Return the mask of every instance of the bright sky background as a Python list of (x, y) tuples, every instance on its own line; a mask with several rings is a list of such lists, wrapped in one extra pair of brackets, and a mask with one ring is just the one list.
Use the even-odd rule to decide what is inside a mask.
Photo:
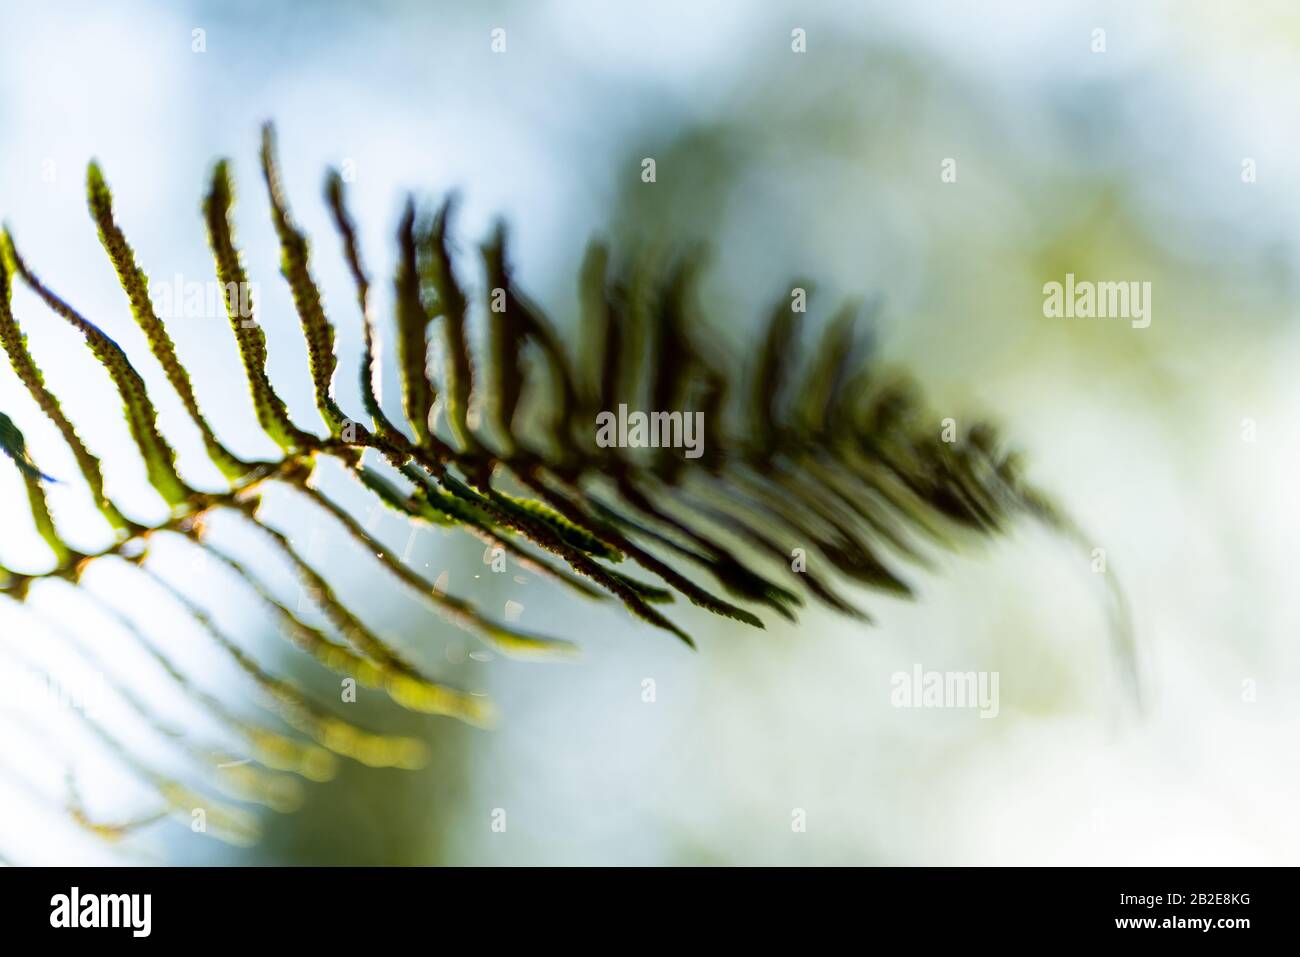
[[(316, 423), (302, 347), (255, 168), (259, 123), (276, 120), (286, 181), (340, 333), (340, 398), (353, 407), (360, 338), (347, 278), (319, 193), (326, 164), (353, 163), (352, 203), (385, 315), (396, 214), (405, 191), (462, 193), (458, 231), (467, 253), (498, 214), (512, 223), (522, 284), (548, 302), (567, 303), (585, 238), (626, 213), (640, 157), (662, 155), (681, 132), (726, 121), (739, 147), (735, 178), (715, 197), (683, 191), (679, 219), (715, 239), (714, 292), (746, 319), (720, 318), (721, 338), (743, 349), (750, 316), (790, 274), (811, 274), (830, 291), (882, 296), (883, 347), (917, 372), (940, 404), (988, 410), (1027, 451), (1035, 480), (1055, 491), (1108, 546), (1132, 600), (1153, 694), (1142, 725), (1120, 721), (1096, 594), (1060, 545), (1033, 534), (945, 564), (914, 606), (867, 598), (881, 624), (867, 633), (814, 613), (800, 632), (713, 633), (694, 657), (611, 614), (577, 618), (589, 660), (571, 670), (491, 661), (474, 672), (504, 705), (506, 727), (475, 739), (452, 859), (498, 861), (1264, 862), (1295, 862), (1297, 610), (1292, 560), (1298, 435), (1296, 284), (1300, 138), (1294, 117), (1300, 16), (1291, 4), (1170, 3), (543, 3), (0, 3), (0, 213), (38, 274), (138, 357), (147, 354), (84, 208), (84, 163), (97, 156), (115, 192), (119, 220), (153, 276), (211, 277), (199, 206), (212, 159), (231, 156), (240, 187), (236, 215), (246, 263), (261, 288), (272, 375), (298, 421)], [(1091, 236), (1086, 263), (1157, 274), (1156, 322), (1146, 340), (1041, 329), (1037, 293), (1052, 236), (1079, 236), (1088, 211), (1069, 200), (1113, 184), (1119, 216)], [(110, 490), (135, 515), (162, 514), (132, 455), (116, 398), (73, 334), (20, 289), (14, 303), (49, 382), (104, 463)], [(18, 781), (60, 794), (61, 764), (25, 709), (1, 708), (0, 818), (32, 816), (33, 826), (0, 851), (26, 861), (111, 860)], [(893, 711), (880, 676), (916, 662), (964, 669), (992, 659), (1003, 669), (1003, 717), (990, 723)], [(226, 320), (219, 318), (171, 324), (210, 420), (239, 452), (262, 455)], [(28, 525), (17, 476), (0, 462), (0, 562), (37, 570), (48, 557)], [(5, 366), (0, 372), (0, 408), (18, 419), (43, 470), (71, 478), (76, 466)], [(152, 359), (139, 360), (188, 477), (214, 484), (198, 440)], [(130, 639), (89, 627), (96, 618), (64, 590), (41, 598), (113, 662), (131, 662)], [(91, 548), (103, 530), (75, 481), (51, 492), (70, 539)], [(134, 795), (100, 767), (78, 773), (85, 798), (129, 810)], [(535, 584), (523, 620), (536, 628), (573, 620), (574, 608)], [(58, 659), (49, 635), (0, 606), (4, 639)], [(518, 809), (518, 831), (497, 843), (481, 824), (492, 807)], [(937, 194), (939, 160), (959, 159), (962, 193)], [(788, 827), (791, 807), (807, 807), (813, 825), (797, 844)], [(130, 603), (130, 582), (108, 574), (91, 585)], [(180, 618), (152, 622), (160, 639), (183, 641)], [(808, 29), (806, 59), (791, 61), (791, 28)], [(173, 831), (155, 830), (142, 855), (164, 854)], [(1258, 422), (1260, 440), (1246, 448), (1238, 435), (1244, 417)], [(639, 688), (652, 674), (662, 698), (648, 711)], [(1256, 706), (1239, 701), (1242, 680), (1260, 682)], [(507, 29), (507, 54), (489, 50), (494, 27)], [(1242, 158), (1256, 160), (1258, 183), (1241, 184)], [(1106, 54), (1088, 49), (1096, 27), (1106, 29)], [(660, 164), (661, 182), (698, 175)], [(192, 52), (192, 30), (205, 30), (206, 53)]]

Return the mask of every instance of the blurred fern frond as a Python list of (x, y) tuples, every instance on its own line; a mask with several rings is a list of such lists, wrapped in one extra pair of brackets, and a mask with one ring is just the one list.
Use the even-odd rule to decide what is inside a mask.
[[(162, 606), (184, 614), (257, 691), (271, 719), (247, 719), (189, 674), (142, 627), (156, 607), (125, 609), (91, 593), (97, 612), (130, 631), (172, 681), (243, 745), (252, 762), (222, 762), (218, 784), (236, 799), (287, 811), (298, 801), (297, 779), (325, 780), (341, 757), (371, 766), (416, 767), (425, 759), (420, 741), (359, 728), (265, 665), (220, 628), (212, 609), (151, 554), (155, 540), (176, 538), (228, 576), (302, 654), (405, 708), (487, 726), (495, 717), (490, 701), (424, 673), (336, 595), (325, 575), (258, 507), (268, 486), (286, 486), (326, 516), (434, 613), (507, 655), (564, 656), (575, 647), (564, 635), (540, 636), (487, 614), (395, 556), (317, 482), (320, 463), (333, 460), (373, 499), (412, 524), (461, 529), (584, 600), (617, 602), (634, 616), (690, 645), (689, 632), (665, 610), (678, 598), (749, 626), (762, 627), (765, 613), (788, 619), (810, 598), (852, 618), (868, 619), (843, 584), (910, 596), (905, 568), (925, 565), (928, 550), (1003, 530), (1018, 514), (1051, 514), (986, 424), (950, 443), (907, 381), (874, 368), (852, 303), (833, 316), (808, 357), (795, 354), (801, 335), (788, 288), (780, 292), (755, 360), (744, 370), (716, 355), (695, 299), (696, 265), (690, 256), (659, 270), (593, 243), (580, 273), (581, 324), (563, 333), (515, 283), (504, 226), (480, 247), (483, 301), (475, 307), (450, 238), (452, 204), (425, 215), (409, 200), (397, 231), (394, 331), (403, 415), (392, 418), (381, 402), (379, 348), (388, 331), (374, 313), (372, 285), (338, 172), (328, 173), (324, 193), (356, 293), (346, 321), (360, 322), (364, 345), (359, 410), (344, 409), (335, 394), (335, 329), (314, 276), (308, 240), (293, 218), (268, 125), (260, 162), (287, 280), (305, 339), (319, 424), (295, 423), (267, 371), (267, 339), (242, 290), (250, 285), (232, 227), (234, 196), (229, 163), (216, 164), (202, 212), (256, 421), (282, 453), (272, 460), (246, 461), (227, 449), (206, 418), (116, 214), (105, 176), (93, 162), (86, 178), (91, 216), (138, 325), (226, 485), (196, 489), (181, 473), (135, 359), (35, 273), (6, 229), (0, 257), (0, 341), (18, 378), (70, 449), (91, 500), (112, 530), (112, 541), (90, 553), (70, 546), (46, 502), (49, 478), (31, 458), (18, 425), (0, 412), (0, 446), (22, 475), (33, 525), (52, 553), (48, 569), (23, 573), (0, 567), (0, 593), (38, 616), (27, 600), (35, 588), (79, 587), (86, 570), (100, 561), (125, 564)], [(168, 512), (160, 523), (135, 518), (106, 492), (100, 464), (45, 381), (12, 306), (12, 283), (24, 283), (51, 313), (75, 328), (118, 392), (135, 449)], [(70, 787), (65, 799), (74, 818), (100, 836), (118, 837), (159, 818), (207, 807), (211, 831), (235, 841), (251, 840), (256, 823), (245, 810), (213, 800), (210, 779), (177, 781), (96, 721), (85, 719), (112, 755), (152, 787), (158, 806), (126, 822), (95, 822)], [(693, 460), (674, 448), (606, 448), (596, 441), (596, 417), (622, 408), (703, 415), (708, 437)], [(294, 572), (327, 626), (315, 627), (264, 583), (244, 557), (213, 541), (207, 529), (217, 513), (231, 513)], [(428, 374), (431, 340), (436, 336), (443, 361), (438, 376)], [(486, 323), (482, 344), (470, 341), (474, 312)], [(185, 748), (212, 755), (178, 732)], [(116, 690), (130, 703), (129, 681)]]

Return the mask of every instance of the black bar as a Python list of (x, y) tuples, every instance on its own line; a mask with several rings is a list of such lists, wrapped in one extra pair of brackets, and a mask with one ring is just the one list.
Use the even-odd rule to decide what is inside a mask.
[[(870, 945), (905, 935), (924, 950), (946, 941), (982, 946), (1002, 942), (1045, 943), (1127, 939), (1145, 944), (1209, 942), (1228, 947), (1250, 940), (1292, 938), (1293, 873), (1283, 869), (616, 869), (363, 869), (256, 868), (10, 869), (0, 871), (1, 908), (8, 937), (45, 936), (200, 943), (231, 944), (394, 943), (408, 936), (425, 937), (430, 948), (461, 940), (486, 945), (515, 933), (560, 939), (598, 935), (606, 940), (682, 941), (682, 935), (773, 943), (778, 934)], [(51, 926), (68, 918), (74, 886), (84, 920), (118, 916), (117, 927)], [(149, 895), (146, 937), (143, 896), (106, 901), (99, 895)]]

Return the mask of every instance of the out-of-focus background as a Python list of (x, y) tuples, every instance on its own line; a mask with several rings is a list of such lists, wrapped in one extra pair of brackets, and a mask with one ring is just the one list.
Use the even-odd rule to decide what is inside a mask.
[[(345, 166), (382, 317), (391, 307), (392, 238), (404, 192), (462, 194), (455, 235), (468, 256), (498, 214), (511, 222), (520, 284), (573, 332), (578, 262), (592, 233), (639, 246), (706, 240), (712, 253), (702, 295), (721, 349), (749, 354), (759, 318), (795, 275), (814, 280), (808, 339), (846, 295), (871, 298), (879, 353), (918, 378), (938, 418), (988, 416), (1025, 452), (1030, 477), (1063, 504), (1105, 557), (1129, 599), (1143, 683), (1141, 708), (1123, 693), (1091, 552), (1033, 527), (913, 573), (917, 602), (858, 595), (878, 620), (868, 628), (810, 609), (797, 628), (772, 621), (764, 634), (677, 609), (700, 653), (531, 578), (490, 574), (478, 543), (464, 534), (413, 533), (393, 516), (366, 516), (380, 537), (490, 610), (521, 603), (521, 624), (581, 642), (579, 663), (541, 665), (485, 655), (386, 586), (381, 573), (288, 497), (271, 503), (335, 583), (395, 643), (498, 701), (504, 724), (490, 732), (403, 715), (360, 699), (353, 715), (427, 740), (433, 757), (423, 772), (345, 770), (291, 815), (263, 814), (261, 843), (238, 850), (164, 820), (111, 847), (77, 829), (60, 804), (69, 784), (107, 820), (138, 810), (139, 790), (96, 750), (76, 721), (0, 691), (0, 820), (0, 856), (35, 863), (882, 863), (1295, 863), (1300, 610), (1294, 561), (1300, 410), (1298, 316), (1300, 10), (1287, 3), (871, 3), (327, 2), (16, 3), (0, 2), (0, 212), (38, 273), (139, 358), (187, 478), (216, 485), (217, 477), (135, 326), (84, 207), (84, 163), (97, 156), (115, 192), (119, 218), (154, 283), (212, 276), (199, 207), (211, 161), (229, 155), (240, 184), (237, 227), (269, 339), (271, 373), (300, 423), (316, 422), (304, 350), (255, 166), (259, 123), (275, 119), (287, 186), (340, 335), (340, 401), (356, 410), (360, 333), (350, 285), (319, 191), (326, 164)], [(14, 304), (48, 380), (104, 464), (110, 491), (139, 517), (160, 517), (105, 376), (66, 327), (19, 289)], [(264, 454), (224, 316), (170, 323), (210, 421), (238, 453)], [(65, 587), (53, 583), (31, 597), (164, 711), (197, 721), (131, 640)], [(891, 708), (889, 676), (914, 667), (1000, 672), (1000, 714)], [(1044, 317), (1043, 285), (1065, 277), (1152, 283), (1152, 324)], [(178, 578), (219, 606), (248, 648), (326, 694), (338, 693), (253, 610), (234, 609), (228, 580), (177, 553)], [(13, 469), (0, 467), (0, 563), (29, 572), (48, 564)], [(237, 687), (185, 618), (161, 607), (147, 614), (149, 632), (215, 690)], [(76, 465), (4, 365), (0, 406), (18, 421), (44, 470), (71, 478)], [(76, 482), (50, 492), (67, 538), (91, 548), (106, 532)], [(58, 665), (60, 637), (0, 604), (3, 646)], [(133, 578), (105, 562), (85, 587), (129, 606)], [(112, 699), (102, 718), (146, 740)], [(656, 159), (657, 182), (641, 182), (643, 158)], [(163, 763), (170, 741), (142, 744)]]

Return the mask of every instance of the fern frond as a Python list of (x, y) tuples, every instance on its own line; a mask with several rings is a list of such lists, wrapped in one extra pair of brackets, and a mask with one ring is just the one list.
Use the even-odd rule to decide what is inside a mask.
[(152, 353), (164, 370), (168, 380), (179, 397), (190, 418), (199, 430), (209, 457), (228, 479), (237, 479), (251, 468), (222, 445), (199, 409), (189, 376), (176, 354), (174, 343), (156, 313), (149, 293), (147, 275), (137, 265), (133, 251), (114, 218), (111, 192), (97, 163), (92, 160), (87, 169), (87, 192), (91, 214), (98, 227), (101, 241), (116, 271), (130, 302), (133, 316), (145, 335)]
[(281, 244), (281, 271), (289, 284), (307, 343), (312, 377), (318, 409), (332, 435), (339, 436), (347, 419), (335, 400), (333, 378), (337, 365), (334, 328), (325, 315), (320, 293), (310, 271), (307, 239), (292, 221), (280, 177), (276, 155), (274, 129), (268, 124), (263, 127), (261, 164), (272, 212), (273, 223)]
[(11, 233), (6, 229), (2, 238), (4, 255), (12, 269), (47, 306), (81, 333), (89, 349), (109, 374), (123, 402), (126, 420), (145, 465), (150, 483), (170, 506), (177, 507), (187, 503), (191, 492), (176, 471), (175, 452), (158, 430), (156, 412), (143, 380), (119, 345), (50, 289), (29, 269), (17, 250)]
[[(621, 260), (602, 243), (589, 246), (579, 279), (582, 350), (517, 286), (503, 224), (480, 246), (484, 299), (470, 302), (450, 234), (451, 200), (427, 216), (408, 200), (397, 231), (394, 332), (403, 416), (384, 412), (380, 379), (385, 326), (374, 314), (372, 292), (340, 174), (327, 175), (324, 194), (353, 286), (364, 348), (360, 370), (363, 425), (347, 414), (334, 394), (336, 334), (312, 271), (308, 238), (292, 217), (268, 125), (259, 156), (286, 278), (304, 336), (314, 398), (327, 430), (323, 438), (294, 423), (267, 372), (267, 337), (251, 310), (248, 275), (233, 238), (230, 164), (216, 163), (202, 208), (207, 235), (257, 422), (282, 452), (273, 461), (246, 462), (227, 450), (201, 410), (188, 371), (150, 297), (145, 272), (117, 222), (108, 185), (94, 162), (86, 173), (90, 211), (136, 322), (229, 487), (198, 491), (183, 481), (143, 380), (121, 347), (34, 275), (5, 231), (0, 260), (0, 340), (19, 379), (70, 449), (95, 504), (117, 534), (104, 548), (86, 555), (65, 544), (45, 499), (47, 478), (31, 460), (18, 425), (0, 412), (0, 447), (21, 471), (34, 527), (54, 554), (45, 572), (19, 574), (0, 567), (0, 591), (30, 610), (29, 593), (47, 581), (89, 592), (81, 577), (99, 561), (119, 559), (163, 602), (173, 604), (247, 680), (284, 729), (245, 718), (181, 669), (132, 611), (95, 596), (99, 612), (125, 629), (167, 676), (249, 751), (255, 764), (190, 782), (162, 774), (101, 727), (92, 730), (154, 792), (159, 808), (119, 825), (96, 822), (73, 800), (69, 812), (94, 832), (115, 838), (184, 807), (209, 806), (229, 840), (252, 839), (248, 815), (212, 800), (212, 788), (280, 810), (294, 806), (298, 779), (328, 780), (339, 756), (370, 766), (415, 768), (427, 759), (420, 741), (368, 732), (340, 718), (300, 687), (269, 672), (222, 630), (208, 607), (165, 574), (149, 545), (159, 538), (176, 539), (219, 570), (290, 644), (319, 665), (414, 711), (490, 726), (496, 715), (491, 701), (430, 675), (365, 621), (260, 505), (271, 484), (303, 497), (368, 558), (441, 619), (508, 655), (570, 657), (577, 645), (496, 620), (392, 554), (317, 481), (322, 461), (332, 462), (372, 500), (415, 528), (456, 528), (585, 600), (619, 601), (629, 613), (693, 646), (692, 637), (662, 609), (680, 596), (710, 613), (764, 628), (763, 612), (793, 620), (807, 598), (859, 620), (870, 620), (845, 585), (910, 597), (906, 567), (927, 567), (930, 553), (973, 535), (996, 535), (1020, 515), (1062, 524), (1047, 498), (1027, 485), (988, 425), (974, 425), (960, 444), (945, 443), (909, 383), (875, 368), (854, 302), (834, 311), (807, 362), (796, 354), (804, 321), (781, 295), (752, 364), (735, 363), (720, 352), (695, 300), (700, 256), (693, 250), (662, 267), (645, 256)], [(125, 518), (106, 494), (100, 466), (47, 386), (11, 306), (11, 276), (19, 277), (49, 309), (76, 328), (117, 389), (137, 452), (170, 512), (151, 527)], [(596, 440), (598, 415), (624, 407), (703, 416), (709, 438), (694, 461), (664, 447), (642, 450), (605, 446)], [(207, 520), (220, 512), (239, 518), (263, 552), (290, 569), (324, 624), (306, 622), (266, 583), (248, 558), (212, 540)], [(136, 700), (133, 712), (161, 735), (174, 727)], [(431, 375), (428, 348), (435, 323), (442, 338), (443, 367)], [(485, 316), (485, 342), (471, 342), (471, 311)], [(217, 745), (184, 742), (189, 758), (220, 751)]]
[[(249, 290), (249, 283), (234, 242), (230, 218), (233, 196), (227, 162), (223, 160), (215, 165), (204, 209), (209, 241), (216, 264), (218, 277), (224, 288), (227, 311), (249, 383), (258, 422), (275, 443), (287, 453), (314, 448), (317, 442), (315, 437), (301, 430), (291, 421), (284, 403), (273, 387), (266, 372), (267, 352), (266, 337), (256, 320), (251, 296), (240, 297), (239, 290)], [(241, 310), (241, 302), (249, 307)]]

